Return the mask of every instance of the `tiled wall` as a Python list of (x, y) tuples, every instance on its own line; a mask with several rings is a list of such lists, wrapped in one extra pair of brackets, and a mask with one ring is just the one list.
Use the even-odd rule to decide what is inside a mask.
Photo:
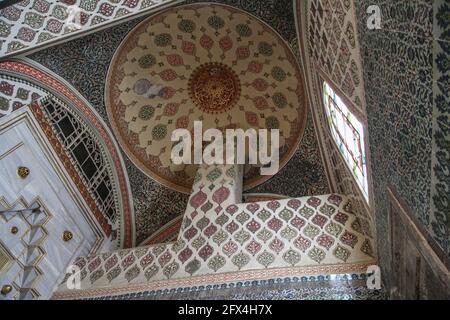
[[(370, 148), (372, 156), (379, 254), (382, 266), (387, 270), (390, 252), (389, 242), (384, 240), (389, 236), (387, 186), (392, 185), (420, 223), (425, 228), (447, 255), (450, 253), (449, 239), (449, 196), (450, 192), (449, 167), (449, 116), (450, 112), (449, 87), (449, 56), (450, 52), (449, 19), (450, 5), (448, 0), (404, 0), (400, 1), (362, 0), (357, 2), (358, 25), (363, 63), (370, 139)], [(378, 5), (381, 10), (382, 26), (380, 30), (369, 30), (366, 23), (369, 15), (365, 11), (369, 5)]]
[(445, 253), (450, 257), (450, 1), (442, 1), (434, 1), (433, 13), (434, 17), (433, 32), (433, 139), (432, 154), (431, 219), (431, 226), (433, 236), (443, 248)]

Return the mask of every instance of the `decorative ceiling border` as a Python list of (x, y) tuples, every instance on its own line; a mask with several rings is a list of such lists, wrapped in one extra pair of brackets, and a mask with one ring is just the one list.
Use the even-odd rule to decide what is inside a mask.
[(134, 246), (135, 240), (134, 208), (128, 178), (123, 160), (117, 144), (108, 128), (98, 114), (82, 96), (72, 87), (58, 76), (36, 63), (25, 60), (12, 60), (0, 62), (0, 72), (12, 74), (17, 77), (26, 79), (40, 84), (54, 94), (74, 107), (96, 130), (104, 142), (109, 152), (114, 165), (121, 196), (122, 210), (122, 215), (121, 234), (123, 235), (120, 247), (129, 248)]
[(301, 267), (276, 268), (257, 270), (253, 270), (232, 272), (216, 274), (196, 276), (185, 278), (126, 285), (124, 286), (106, 287), (84, 290), (72, 290), (57, 292), (52, 297), (53, 300), (64, 300), (90, 298), (96, 297), (113, 296), (134, 292), (162, 289), (218, 284), (243, 280), (257, 280), (268, 279), (276, 277), (282, 277), (312, 275), (337, 274), (349, 273), (366, 272), (368, 267), (374, 263), (343, 264)]
[(179, 0), (126, 0), (121, 3), (117, 0), (23, 0), (0, 10), (0, 56), (6, 57), (19, 54), (58, 43), (93, 32), (100, 30), (108, 26), (134, 18), (152, 11), (167, 7), (181, 1)]

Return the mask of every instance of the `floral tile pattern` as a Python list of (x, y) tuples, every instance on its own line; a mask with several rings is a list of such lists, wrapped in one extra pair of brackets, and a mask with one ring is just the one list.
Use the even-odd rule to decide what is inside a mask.
[(450, 174), (449, 170), (450, 166), (450, 99), (450, 3), (447, 1), (433, 1), (433, 8), (433, 104), (433, 138), (432, 161), (431, 212), (431, 225), (432, 235), (442, 247), (444, 252), (450, 256)]
[[(390, 254), (388, 243), (382, 240), (389, 234), (387, 217), (388, 211), (388, 203), (385, 191), (388, 185), (393, 185), (403, 200), (421, 224), (429, 233), (438, 245), (446, 254), (450, 254), (449, 211), (448, 193), (450, 189), (448, 176), (449, 158), (448, 145), (449, 105), (448, 60), (449, 48), (448, 44), (449, 10), (448, 1), (415, 0), (411, 1), (358, 1), (357, 6), (361, 49), (364, 65), (368, 119), (373, 166), (374, 190), (376, 195), (378, 244), (381, 263), (387, 269)], [(366, 8), (370, 5), (377, 5), (381, 8), (382, 20), (381, 30), (369, 30), (366, 26), (367, 15)]]
[[(38, 47), (56, 39), (61, 40), (90, 30), (95, 26), (105, 25), (125, 16), (132, 16), (143, 11), (147, 11), (174, 2), (170, 0), (151, 0), (121, 1), (77, 0), (24, 0), (0, 10), (0, 55), (5, 56), (21, 52)], [(78, 12), (70, 10), (73, 6), (79, 8)]]
[(5, 74), (0, 74), (0, 117), (8, 114), (24, 106), (29, 105), (33, 101), (37, 100), (47, 95), (49, 92), (45, 90), (45, 89), (34, 84)]
[(365, 113), (365, 106), (364, 85), (362, 79), (362, 69), (360, 55), (360, 48), (357, 35), (357, 24), (354, 18), (354, 1), (350, 0), (342, 0), (336, 1), (324, 0), (311, 0), (309, 6), (309, 26), (308, 33), (309, 49), (309, 54), (318, 68), (335, 84), (358, 109), (359, 113), (364, 117)]
[[(94, 289), (100, 286), (115, 286), (136, 284), (149, 281), (157, 281), (228, 272), (289, 267), (312, 266), (322, 267), (345, 263), (349, 266), (356, 264), (370, 264), (375, 262), (372, 240), (354, 226), (359, 217), (351, 211), (351, 202), (348, 197), (336, 194), (252, 203), (240, 203), (242, 186), (242, 170), (241, 166), (201, 166), (196, 175), (194, 186), (185, 213), (178, 241), (170, 244), (161, 244), (88, 257), (80, 257), (76, 263), (81, 269), (82, 280), (81, 289)], [(333, 217), (339, 213), (348, 215), (348, 219), (341, 227), (341, 232), (337, 235), (333, 228), (326, 227), (335, 225)], [(314, 225), (312, 218), (318, 216), (319, 212), (331, 212), (328, 216), (322, 215), (324, 228)], [(222, 225), (216, 222), (222, 214), (227, 214), (228, 220)], [(212, 183), (209, 178), (217, 169), (221, 173)], [(209, 201), (212, 205), (205, 213), (200, 208)], [(308, 219), (308, 225), (303, 227), (298, 223), (299, 219)], [(312, 211), (308, 218), (300, 215), (301, 211)], [(64, 283), (60, 288), (62, 295), (66, 289)]]

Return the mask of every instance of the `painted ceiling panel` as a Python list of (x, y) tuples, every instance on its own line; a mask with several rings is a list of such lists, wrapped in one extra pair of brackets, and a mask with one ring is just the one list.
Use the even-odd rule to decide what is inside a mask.
[[(125, 18), (133, 16), (159, 8), (177, 2), (173, 0), (58, 0), (23, 0), (0, 10), (0, 56), (8, 56), (30, 50), (94, 30)], [(1, 1), (0, 8), (3, 3), (11, 4), (7, 1)]]

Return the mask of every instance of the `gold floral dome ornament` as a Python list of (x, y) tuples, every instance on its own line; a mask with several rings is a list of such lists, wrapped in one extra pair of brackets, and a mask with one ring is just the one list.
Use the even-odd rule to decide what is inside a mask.
[(188, 86), (190, 98), (198, 108), (207, 113), (220, 113), (225, 112), (233, 107), (239, 98), (240, 94), (240, 82), (238, 77), (231, 68), (221, 63), (213, 62), (201, 65), (195, 69), (191, 75)]
[[(195, 174), (198, 166), (194, 164), (175, 164), (171, 157), (172, 145), (171, 136), (175, 129), (186, 129), (193, 133), (195, 121), (202, 121), (203, 131), (213, 128), (221, 130), (232, 129), (278, 129), (280, 134), (279, 145), (279, 169), (283, 167), (295, 152), (304, 132), (307, 108), (302, 72), (294, 55), (287, 44), (276, 31), (259, 19), (239, 9), (220, 4), (202, 3), (173, 7), (159, 12), (138, 24), (125, 38), (117, 49), (110, 63), (105, 88), (105, 101), (108, 117), (116, 137), (123, 150), (136, 166), (159, 183), (177, 191), (190, 193)], [(244, 179), (244, 191), (268, 180), (271, 176), (261, 175), (258, 165), (245, 166)]]

